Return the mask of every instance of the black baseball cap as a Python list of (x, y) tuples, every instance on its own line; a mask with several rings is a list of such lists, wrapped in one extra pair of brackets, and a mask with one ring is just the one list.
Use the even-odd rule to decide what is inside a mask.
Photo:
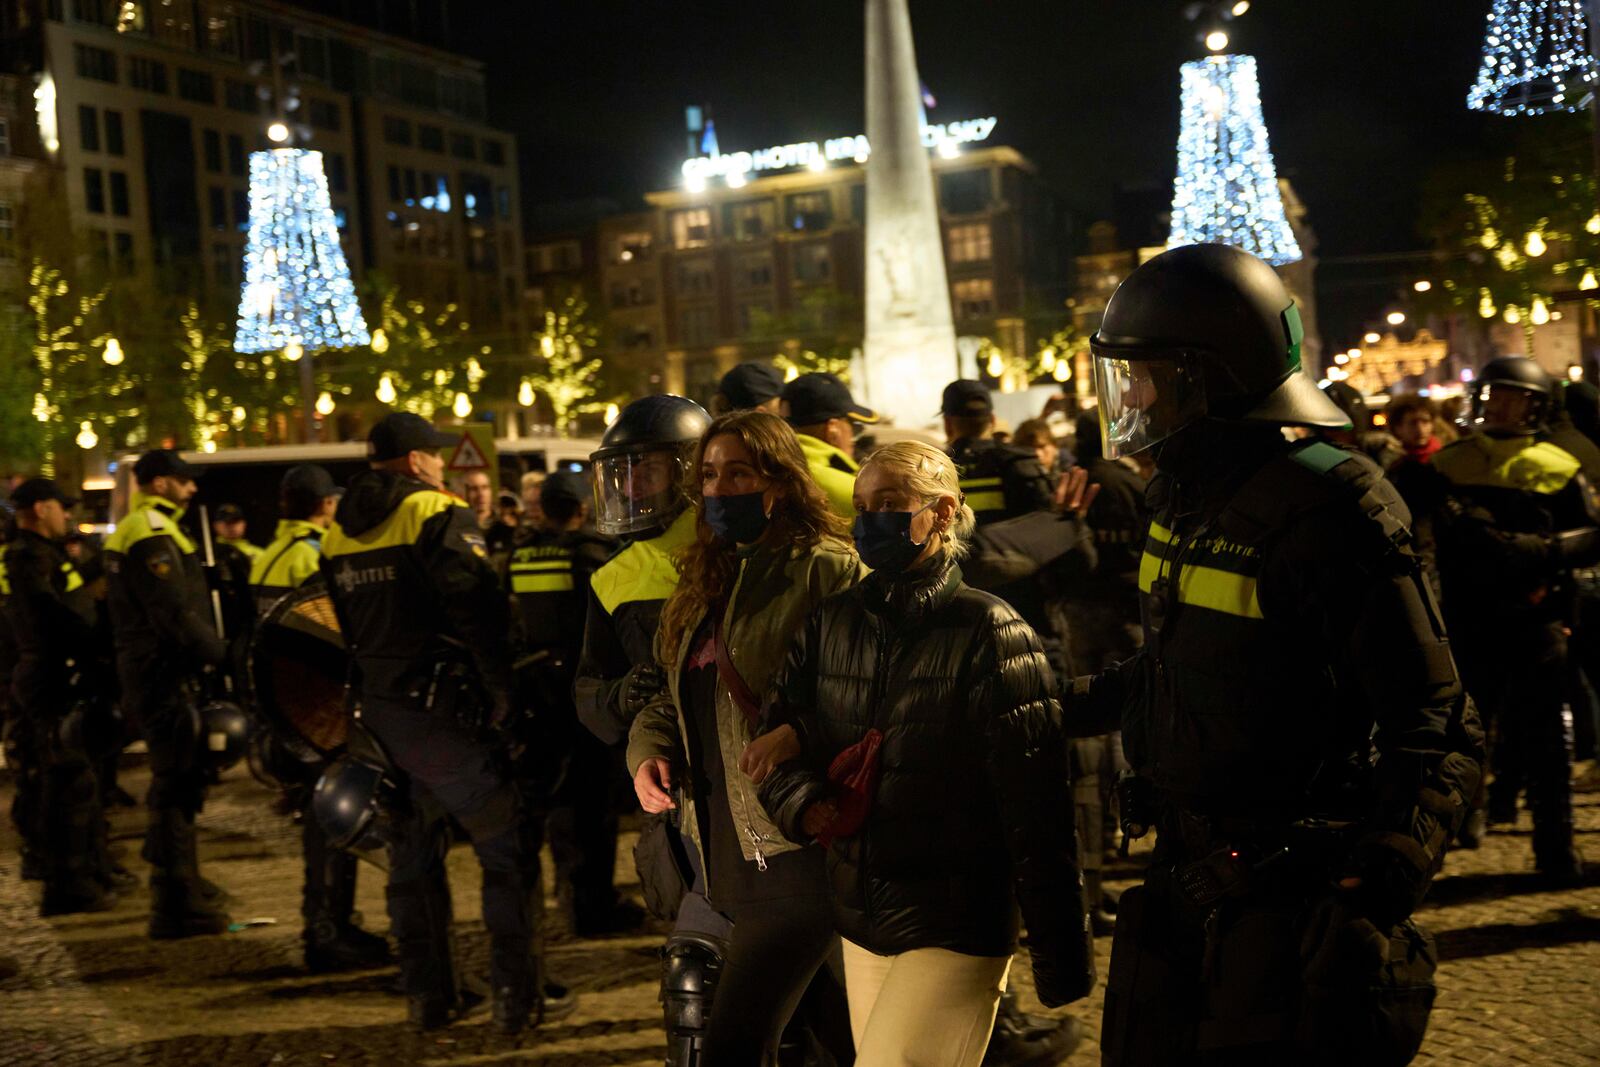
[(217, 508), (215, 513), (212, 517), (216, 522), (239, 522), (246, 521), (243, 511), (237, 504), (229, 503), (224, 503)]
[(420, 416), (409, 412), (391, 412), (371, 428), (367, 439), (369, 460), (380, 461), (400, 458), (414, 451), (435, 451), (458, 442), (461, 435), (442, 432)]
[(280, 498), (292, 511), (310, 513), (314, 512), (324, 499), (340, 495), (342, 491), (323, 467), (317, 464), (306, 463), (293, 466), (286, 471), (280, 483)]
[(879, 421), (877, 413), (855, 402), (847, 386), (837, 375), (824, 372), (815, 372), (799, 376), (784, 387), (781, 394), (785, 410), (785, 419), (793, 426), (813, 426), (834, 418), (846, 418), (860, 423), (873, 424)]
[(961, 379), (952, 382), (943, 390), (940, 414), (955, 417), (978, 417), (993, 414), (993, 403), (990, 390), (977, 380)]
[(135, 463), (133, 469), (136, 482), (140, 484), (147, 484), (156, 478), (164, 476), (188, 480), (195, 480), (201, 472), (197, 468), (183, 460), (176, 451), (169, 449), (157, 449), (145, 453)]
[(784, 382), (781, 374), (770, 364), (759, 362), (745, 362), (737, 365), (723, 376), (717, 389), (733, 410), (748, 410), (779, 396), (784, 392)]
[(61, 503), (63, 507), (70, 508), (78, 502), (77, 498), (67, 495), (54, 480), (42, 477), (33, 477), (22, 482), (11, 492), (10, 501), (14, 509), (23, 509), (44, 501), (55, 500)]
[(588, 478), (575, 472), (558, 470), (549, 474), (540, 485), (540, 498), (541, 506), (547, 507), (560, 502), (579, 503), (592, 498), (592, 488)]

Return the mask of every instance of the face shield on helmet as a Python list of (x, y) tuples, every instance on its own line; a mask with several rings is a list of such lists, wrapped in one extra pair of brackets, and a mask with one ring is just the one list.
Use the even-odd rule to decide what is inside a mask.
[(1479, 382), (1472, 398), (1470, 415), (1471, 425), (1492, 436), (1524, 436), (1534, 434), (1543, 426), (1545, 418), (1546, 396), (1538, 392), (1515, 383), (1488, 379)]
[(596, 527), (603, 535), (619, 536), (664, 529), (681, 513), (688, 501), (684, 491), (697, 442), (689, 441), (676, 446), (618, 453), (593, 459), (593, 471), (596, 505)]
[(1097, 345), (1091, 345), (1104, 455), (1110, 459), (1137, 454), (1171, 437), (1206, 414), (1206, 399), (1200, 358), (1185, 353), (1171, 353), (1172, 358), (1154, 359), (1128, 358), (1129, 351)]

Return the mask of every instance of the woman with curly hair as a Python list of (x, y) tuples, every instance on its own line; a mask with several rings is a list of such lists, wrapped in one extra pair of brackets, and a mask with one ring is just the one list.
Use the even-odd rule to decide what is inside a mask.
[[(976, 1067), (982, 1061), (1018, 940), (1019, 913), (1027, 928), (1035, 990), (1052, 1007), (1084, 997), (1093, 986), (1093, 950), (1085, 915), (1063, 729), (1051, 671), (1037, 636), (1006, 602), (964, 584), (959, 564), (975, 526), (949, 455), (919, 442), (900, 442), (875, 451), (857, 474), (855, 546), (873, 572), (864, 581), (827, 599), (802, 628), (766, 699), (767, 731), (743, 753), (740, 765), (783, 832), (796, 841), (824, 841), (836, 928), (842, 937), (850, 1018), (860, 1067)], [(844, 751), (875, 734), (879, 773), (871, 791), (843, 789), (827, 772)]]
[(626, 760), (642, 807), (651, 813), (679, 808), (679, 824), (696, 854), (707, 900), (735, 924), (700, 1053), (705, 1067), (752, 1067), (774, 1059), (779, 1038), (813, 976), (836, 944), (820, 849), (802, 849), (785, 838), (738, 770), (738, 757), (751, 737), (760, 699), (797, 630), (825, 596), (855, 584), (865, 574), (838, 518), (813, 480), (794, 432), (777, 416), (748, 410), (718, 417), (705, 432), (698, 450), (697, 535), (681, 555), (679, 584), (663, 608), (656, 653), (667, 673), (668, 689), (642, 712), (631, 729)]

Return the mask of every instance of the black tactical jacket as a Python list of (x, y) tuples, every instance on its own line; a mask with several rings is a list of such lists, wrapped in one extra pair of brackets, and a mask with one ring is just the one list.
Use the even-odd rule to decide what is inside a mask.
[(1054, 504), (1054, 484), (1032, 451), (998, 443), (991, 439), (963, 438), (950, 443), (948, 451), (958, 469), (961, 489), (980, 524), (1015, 518), (1032, 512), (1052, 510)]
[(535, 530), (520, 537), (506, 559), (505, 584), (510, 590), (519, 615), (521, 648), (526, 652), (549, 651), (569, 673), (575, 671), (582, 645), (592, 574), (606, 563), (616, 546), (613, 540), (585, 531)]
[(1402, 916), (1419, 902), (1478, 783), (1483, 744), (1477, 714), (1463, 693), (1439, 616), (1410, 547), (1409, 516), (1398, 496), (1367, 457), (1317, 441), (1286, 445), (1275, 429), (1213, 428), (1194, 456), (1191, 479), (1158, 472), (1147, 494), (1153, 519), (1139, 576), (1146, 645), (1136, 657), (1092, 679), (1078, 679), (1066, 707), (1070, 733), (1092, 734), (1121, 723), (1128, 760), (1159, 791), (1165, 808), (1282, 827), (1311, 816), (1355, 821), (1358, 841), (1346, 862), (1387, 909)]
[(59, 716), (68, 710), (69, 661), (87, 673), (90, 662), (99, 659), (95, 606), (89, 589), (60, 544), (29, 530), (19, 530), (16, 538), (4, 547), (4, 570), (10, 589), (4, 609), (17, 646), (17, 662), (12, 675), (12, 696), (27, 713)]
[(504, 701), (510, 693), (510, 604), (490, 563), (484, 540), (471, 512), (457, 496), (435, 490), (415, 479), (379, 471), (365, 471), (352, 478), (323, 541), (322, 570), (357, 670), (360, 689), (369, 698), (406, 700), (425, 689), (437, 664), (469, 658), (492, 701)]
[(824, 601), (800, 632), (767, 697), (767, 727), (790, 723), (800, 735), (805, 756), (776, 770), (760, 787), (761, 802), (792, 840), (803, 841), (802, 814), (830, 789), (824, 773), (835, 756), (874, 727), (883, 732), (879, 782), (869, 818), (858, 836), (834, 841), (827, 857), (837, 928), (842, 936), (881, 955), (935, 947), (981, 956), (1004, 956), (1016, 948), (1018, 903), (1026, 923), (1039, 995), (1049, 1005), (1085, 996), (1093, 982), (1092, 949), (1083, 912), (1067, 760), (1052, 677), (1035, 634), (1003, 601), (963, 585), (959, 567), (940, 563), (908, 580), (893, 582), (880, 573)]

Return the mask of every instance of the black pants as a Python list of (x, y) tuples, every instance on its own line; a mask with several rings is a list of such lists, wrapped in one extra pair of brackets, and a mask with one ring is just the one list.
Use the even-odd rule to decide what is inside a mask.
[[(838, 942), (828, 897), (820, 895), (777, 900), (743, 906), (736, 911), (727, 955), (705, 1039), (702, 1067), (757, 1067), (775, 1060), (781, 1035)], [(823, 1004), (816, 1009), (823, 1019), (831, 1014)], [(848, 1008), (843, 1015), (848, 1035)], [(842, 986), (837, 997), (843, 1002)]]
[(44, 861), (47, 890), (86, 892), (105, 864), (105, 826), (94, 769), (86, 753), (63, 750), (54, 735), (58, 721), (47, 708), (35, 709), (33, 728), (30, 733), (33, 744), (32, 762), (37, 769), (38, 781), (37, 811), (32, 815), (39, 835), (33, 843)]
[(125, 678), (122, 692), (141, 694), (133, 713), (148, 750), (152, 778), (146, 798), (150, 819), (143, 854), (152, 867), (152, 880), (193, 885), (199, 878), (194, 835), (194, 819), (203, 807), (207, 776), (201, 752), (204, 742), (196, 712), (187, 692), (172, 678)]
[(562, 782), (549, 801), (545, 829), (555, 866), (557, 890), (562, 902), (570, 905), (573, 921), (580, 926), (603, 919), (618, 903), (614, 883), (618, 828), (617, 780), (623, 775), (619, 753), (582, 728), (570, 734), (570, 748)]

